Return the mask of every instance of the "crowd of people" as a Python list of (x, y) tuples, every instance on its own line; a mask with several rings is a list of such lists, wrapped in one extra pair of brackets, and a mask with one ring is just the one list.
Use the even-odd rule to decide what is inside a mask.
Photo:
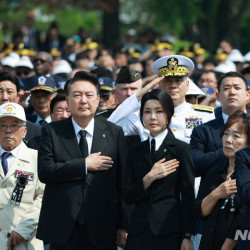
[(215, 54), (210, 56), (199, 43), (175, 53), (171, 42), (159, 39), (150, 44), (148, 32), (140, 32), (138, 42), (128, 41), (120, 51), (113, 51), (87, 36), (83, 31), (67, 39), (61, 39), (56, 25), (51, 26), (46, 39), (34, 43), (35, 33), (31, 26), (18, 36), (18, 44), (0, 44), (0, 154), (1, 158), (0, 181), (0, 249), (11, 249), (114, 250), (120, 247), (129, 250), (189, 250), (250, 249), (250, 240), (243, 237), (250, 228), (250, 185), (250, 115), (250, 51), (244, 56), (226, 40), (221, 41)]

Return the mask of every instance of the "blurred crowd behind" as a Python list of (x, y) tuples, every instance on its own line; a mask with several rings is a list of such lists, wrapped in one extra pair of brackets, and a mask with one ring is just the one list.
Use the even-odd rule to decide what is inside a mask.
[(60, 92), (64, 87), (67, 80), (73, 77), (76, 72), (81, 70), (93, 72), (99, 77), (105, 77), (112, 81), (115, 90), (115, 80), (121, 66), (128, 65), (132, 69), (141, 74), (144, 86), (156, 77), (152, 70), (152, 65), (154, 61), (161, 57), (176, 54), (182, 55), (191, 58), (195, 65), (195, 69), (190, 77), (193, 81), (202, 91), (190, 90), (188, 94), (187, 101), (194, 103), (198, 103), (215, 107), (220, 103), (216, 103), (217, 81), (221, 74), (231, 71), (241, 72), (246, 77), (249, 84), (250, 74), (250, 51), (244, 55), (228, 40), (223, 38), (214, 52), (206, 51), (202, 44), (196, 43), (188, 47), (184, 47), (177, 51), (173, 43), (155, 34), (149, 29), (127, 34), (126, 39), (122, 47), (118, 51), (111, 48), (105, 48), (100, 41), (96, 40), (95, 37), (90, 37), (84, 28), (80, 28), (75, 35), (68, 37), (63, 37), (59, 32), (59, 28), (56, 22), (52, 22), (47, 32), (41, 32), (37, 30), (34, 25), (34, 17), (32, 13), (28, 13), (25, 25), (20, 26), (20, 30), (14, 33), (9, 42), (0, 42), (0, 70), (9, 72), (18, 76), (22, 87), (22, 91), (30, 91), (30, 85), (28, 79), (36, 75), (42, 75), (51, 76), (55, 79), (57, 88)]

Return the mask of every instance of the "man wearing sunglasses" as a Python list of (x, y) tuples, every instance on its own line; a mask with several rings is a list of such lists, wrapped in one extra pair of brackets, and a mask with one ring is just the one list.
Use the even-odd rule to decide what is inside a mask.
[(20, 79), (31, 77), (35, 75), (34, 68), (34, 67), (31, 61), (27, 56), (22, 56), (17, 63), (15, 68), (16, 74), (19, 78)]
[(118, 104), (115, 94), (114, 95), (115, 84), (114, 80), (108, 77), (101, 77), (99, 78), (98, 78), (100, 85), (100, 100), (99, 105), (97, 111), (99, 112), (95, 115), (102, 117), (100, 118), (108, 118), (110, 114), (111, 114)]
[(52, 69), (52, 65), (53, 59), (51, 55), (49, 53), (45, 52), (39, 52), (36, 56), (33, 61), (34, 67), (37, 76), (38, 75), (50, 76)]

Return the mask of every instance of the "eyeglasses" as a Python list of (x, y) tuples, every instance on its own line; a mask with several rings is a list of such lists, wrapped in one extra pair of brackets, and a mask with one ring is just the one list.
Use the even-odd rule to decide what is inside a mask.
[(101, 92), (100, 97), (103, 101), (107, 101), (109, 99), (110, 95), (110, 93), (102, 93)]
[(26, 127), (26, 125), (22, 124), (24, 125), (11, 124), (13, 125), (0, 124), (0, 129), (5, 130), (6, 132), (7, 128), (10, 128), (11, 131), (14, 132), (18, 130), (18, 129), (22, 127)]
[(39, 58), (35, 58), (37, 59), (34, 59), (34, 63), (38, 64), (36, 63), (40, 62), (42, 64), (46, 63), (47, 62), (49, 61)]
[(29, 73), (30, 74), (31, 71), (29, 70), (21, 70), (23, 71), (18, 70), (17, 72), (16, 70), (16, 75), (20, 77), (20, 76), (25, 75), (26, 77)]

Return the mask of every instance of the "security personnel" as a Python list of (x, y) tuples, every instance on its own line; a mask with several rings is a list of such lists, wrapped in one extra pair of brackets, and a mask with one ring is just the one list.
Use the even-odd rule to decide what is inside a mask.
[(102, 77), (98, 78), (100, 85), (100, 100), (96, 115), (96, 117), (97, 117), (101, 119), (107, 120), (107, 119), (112, 113), (115, 109), (118, 104), (114, 91), (115, 87), (115, 82), (112, 78), (106, 77)]
[(156, 79), (132, 96), (124, 101), (113, 113), (108, 120), (115, 123), (123, 128), (125, 135), (132, 135), (139, 134), (142, 141), (146, 140), (149, 135), (148, 131), (143, 126), (140, 122), (138, 115), (138, 111), (140, 108), (140, 100), (145, 93), (156, 85), (160, 83), (160, 88), (166, 91), (173, 99), (175, 108), (175, 112), (171, 120), (170, 127), (175, 136), (175, 137), (188, 143), (190, 142), (190, 138), (193, 128), (199, 125), (214, 119), (213, 107), (198, 105), (197, 104), (193, 105), (186, 102), (185, 97), (189, 87), (189, 81), (187, 75), (193, 71), (194, 67), (193, 61), (184, 56), (176, 55), (172, 55), (163, 57), (155, 61), (152, 67), (153, 71), (160, 77)]

